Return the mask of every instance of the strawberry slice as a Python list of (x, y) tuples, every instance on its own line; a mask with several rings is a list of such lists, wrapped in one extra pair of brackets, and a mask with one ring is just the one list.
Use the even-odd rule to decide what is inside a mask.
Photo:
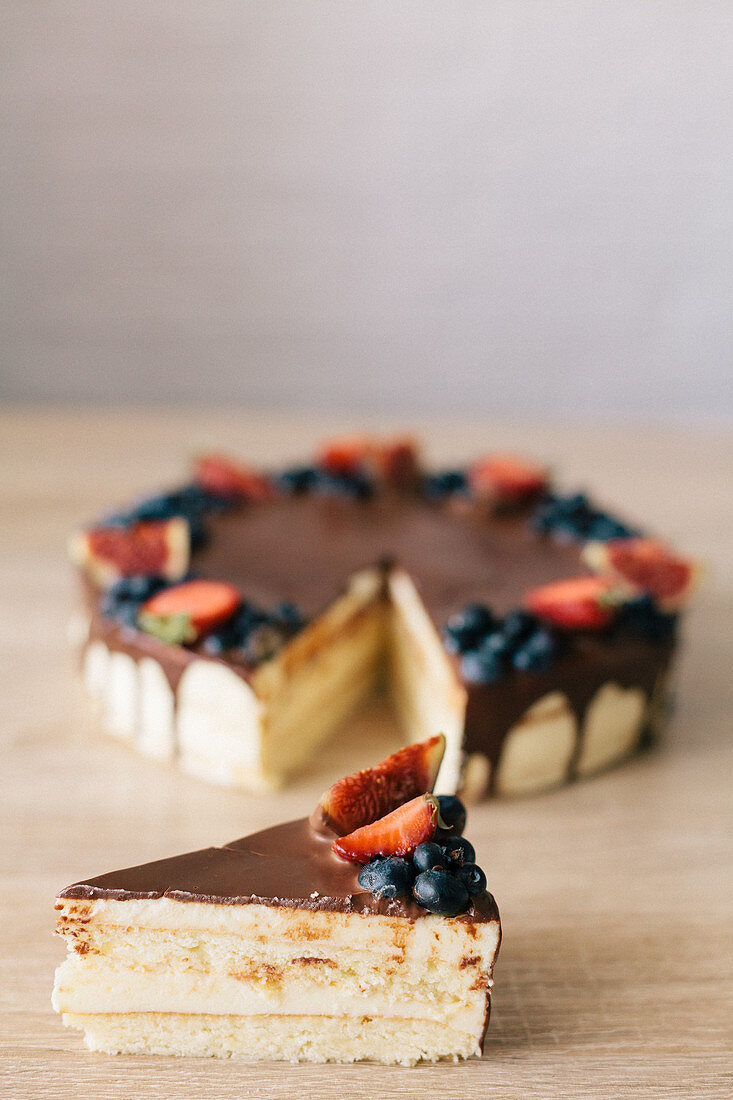
[(323, 441), (318, 448), (316, 454), (316, 462), (319, 467), (331, 474), (338, 477), (352, 476), (364, 470), (373, 443), (368, 436), (355, 435), (334, 438)]
[(522, 458), (506, 454), (492, 454), (484, 457), (476, 461), (469, 470), (468, 475), (469, 484), (476, 495), (492, 498), (500, 502), (511, 503), (523, 502), (538, 495), (546, 488), (548, 481), (548, 473), (546, 468)]
[(251, 501), (262, 501), (270, 499), (273, 495), (273, 488), (267, 477), (260, 472), (244, 465), (220, 453), (203, 453), (196, 458), (193, 471), (194, 480), (205, 489), (217, 495), (235, 497), (239, 499)]
[(334, 841), (332, 845), (333, 851), (343, 859), (358, 863), (366, 863), (376, 856), (409, 856), (419, 844), (431, 840), (435, 834), (438, 821), (438, 800), (430, 794), (423, 794), (400, 806), (382, 818)]
[(190, 534), (187, 522), (181, 516), (165, 521), (142, 521), (125, 528), (111, 527), (96, 527), (74, 534), (69, 543), (69, 555), (74, 562), (86, 571), (95, 584), (105, 587), (122, 577), (133, 576), (160, 576), (172, 581), (178, 580), (187, 571), (190, 558)]
[(138, 617), (138, 623), (143, 630), (156, 636), (169, 644), (191, 643), (231, 617), (241, 605), (241, 594), (233, 584), (214, 580), (196, 579), (165, 589), (157, 593), (144, 603)]
[(633, 594), (641, 592), (652, 595), (663, 610), (674, 611), (680, 608), (691, 593), (699, 578), (700, 570), (698, 565), (689, 559), (677, 555), (662, 542), (648, 538), (627, 538), (586, 544), (582, 555), (587, 564), (596, 571), (608, 574)]
[(615, 606), (619, 601), (618, 586), (609, 577), (593, 576), (582, 576), (548, 584), (533, 589), (526, 593), (524, 601), (526, 608), (536, 615), (556, 625), (567, 628), (585, 630), (599, 630), (608, 625), (615, 615)]
[(352, 774), (337, 781), (323, 794), (318, 807), (325, 823), (336, 832), (342, 835), (372, 823), (416, 796), (432, 790), (445, 751), (445, 737), (441, 734), (397, 751), (373, 767)]

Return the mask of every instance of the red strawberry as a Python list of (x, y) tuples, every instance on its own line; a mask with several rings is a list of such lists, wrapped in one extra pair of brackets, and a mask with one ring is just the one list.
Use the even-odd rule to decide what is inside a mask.
[(151, 576), (158, 575), (170, 580), (178, 580), (187, 571), (190, 555), (190, 537), (188, 523), (179, 516), (166, 521), (146, 521), (137, 523), (127, 528), (109, 527), (97, 527), (73, 535), (69, 543), (69, 554), (72, 560), (84, 569), (95, 583), (105, 587), (121, 577), (138, 575)]
[(350, 476), (358, 473), (364, 469), (372, 444), (368, 436), (354, 436), (333, 438), (323, 441), (316, 452), (316, 462), (322, 469), (336, 476)]
[(696, 563), (676, 555), (664, 543), (648, 538), (627, 538), (600, 542), (588, 542), (583, 551), (583, 559), (595, 570), (608, 574), (633, 593), (644, 592), (653, 596), (664, 610), (671, 611), (678, 609), (690, 594), (699, 577), (700, 570)]
[(258, 471), (243, 465), (225, 455), (216, 453), (206, 453), (198, 456), (195, 461), (193, 473), (194, 480), (205, 489), (219, 495), (236, 497), (244, 500), (259, 501), (270, 499), (273, 495), (273, 488), (267, 477)]
[(544, 467), (521, 458), (506, 454), (493, 454), (480, 459), (473, 464), (469, 470), (469, 484), (476, 495), (489, 497), (500, 502), (513, 503), (519, 502), (532, 498), (545, 489), (548, 481), (547, 471)]
[(618, 594), (618, 586), (609, 578), (597, 576), (581, 576), (552, 583), (530, 590), (525, 596), (524, 603), (528, 610), (556, 625), (573, 629), (595, 630), (605, 628), (615, 615), (614, 603)]
[(241, 604), (241, 594), (233, 584), (214, 580), (196, 579), (160, 591), (143, 604), (138, 620), (140, 626), (147, 632), (155, 635), (169, 643), (192, 642), (232, 616)]
[(335, 853), (345, 860), (360, 863), (366, 863), (376, 856), (405, 856), (411, 854), (418, 845), (432, 839), (436, 831), (438, 816), (438, 803), (436, 798), (429, 794), (423, 794), (404, 804), (378, 820), (334, 841), (332, 847)]
[(445, 751), (445, 737), (441, 734), (419, 743), (408, 746), (391, 755), (374, 767), (360, 771), (339, 780), (322, 796), (319, 806), (326, 824), (339, 834), (344, 834), (371, 823), (418, 795), (432, 790)]

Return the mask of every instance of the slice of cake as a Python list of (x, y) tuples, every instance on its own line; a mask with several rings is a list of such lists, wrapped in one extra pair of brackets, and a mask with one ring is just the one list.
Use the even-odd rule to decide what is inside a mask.
[(421, 793), (434, 779), (444, 744), (440, 737), (399, 752), (373, 769), (342, 780), (327, 792), (312, 818), (287, 823), (223, 845), (107, 874), (72, 885), (57, 896), (58, 932), (66, 939), (69, 955), (57, 972), (52, 1003), (67, 1025), (83, 1029), (88, 1047), (95, 1051), (323, 1062), (367, 1060), (403, 1064), (480, 1054), (488, 1021), (493, 968), (500, 941), (499, 913), (468, 841), (461, 836), (466, 813), (456, 798)]

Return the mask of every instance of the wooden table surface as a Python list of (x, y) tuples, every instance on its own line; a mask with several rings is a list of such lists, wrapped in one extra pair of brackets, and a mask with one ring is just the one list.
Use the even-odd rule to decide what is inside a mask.
[(95, 730), (64, 639), (73, 591), (63, 547), (68, 529), (141, 492), (180, 479), (191, 450), (215, 441), (248, 457), (278, 462), (304, 454), (318, 436), (345, 425), (325, 417), (158, 410), (142, 413), (16, 411), (2, 416), (2, 553), (0, 621), (3, 763), (0, 777), (2, 954), (0, 1095), (17, 1097), (118, 1097), (122, 1090), (133, 1096), (286, 1097), (296, 1088), (313, 1097), (720, 1097), (733, 1095), (733, 894), (731, 784), (733, 761), (730, 625), (733, 620), (731, 441), (721, 430), (675, 431), (424, 422), (421, 429), (436, 462), (506, 445), (549, 458), (568, 486), (591, 485), (599, 499), (616, 504), (709, 562), (708, 581), (688, 619), (675, 714), (663, 744), (616, 771), (539, 798), (481, 805), (471, 813), (470, 831), (501, 909), (504, 933), (485, 1057), (465, 1064), (403, 1068), (277, 1065), (92, 1055), (49, 1007), (53, 973), (65, 950), (53, 935), (55, 890), (82, 876), (226, 840), (309, 810), (321, 791), (337, 775), (372, 761), (396, 744), (391, 715), (377, 705), (342, 732), (297, 784), (279, 797), (255, 797), (211, 788), (144, 759)]

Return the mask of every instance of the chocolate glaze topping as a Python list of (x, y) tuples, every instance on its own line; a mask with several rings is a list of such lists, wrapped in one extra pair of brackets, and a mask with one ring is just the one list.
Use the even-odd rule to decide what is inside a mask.
[[(379, 899), (361, 889), (357, 881), (358, 867), (339, 858), (330, 850), (334, 834), (323, 829), (314, 829), (307, 819), (299, 819), (241, 838), (219, 848), (214, 847), (109, 873), (74, 884), (60, 893), (59, 898), (76, 899), (102, 898), (120, 900), (168, 898), (184, 902), (200, 902), (230, 905), (256, 904), (310, 910), (400, 917), (413, 920), (431, 915), (410, 899)], [(485, 893), (471, 900), (471, 907), (457, 919), (466, 922), (483, 922), (498, 918), (498, 910), (491, 894)]]

